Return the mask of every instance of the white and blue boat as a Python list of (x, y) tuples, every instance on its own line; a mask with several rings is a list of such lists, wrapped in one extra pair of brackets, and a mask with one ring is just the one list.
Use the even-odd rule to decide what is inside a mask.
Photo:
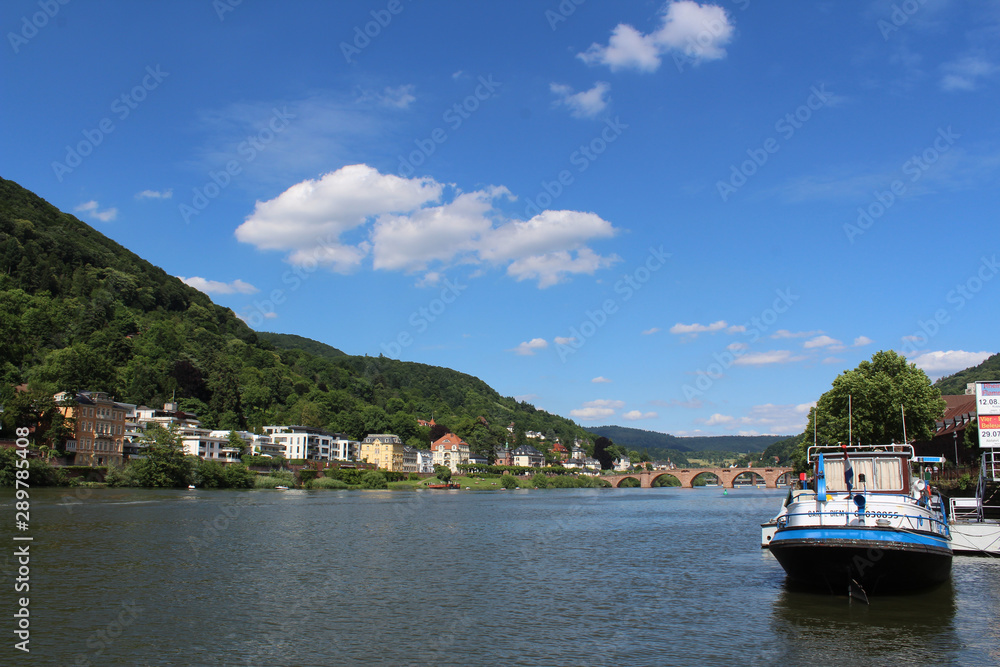
[(814, 480), (810, 489), (797, 489), (790, 493), (774, 522), (773, 533), (767, 545), (792, 582), (836, 592), (850, 592), (859, 588), (866, 593), (883, 592), (909, 592), (941, 583), (950, 577), (952, 558), (951, 538), (944, 501), (910, 466), (922, 462), (915, 457), (911, 445), (892, 444), (881, 446), (812, 446), (807, 453), (814, 468)]

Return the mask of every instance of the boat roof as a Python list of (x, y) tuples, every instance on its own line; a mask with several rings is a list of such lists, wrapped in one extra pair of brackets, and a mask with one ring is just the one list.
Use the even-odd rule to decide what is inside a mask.
[(912, 446), (908, 444), (899, 444), (894, 443), (883, 445), (816, 445), (808, 447), (808, 461), (814, 461), (821, 455), (825, 457), (838, 456), (843, 456), (845, 452), (849, 455), (882, 456), (902, 456), (908, 459), (914, 459), (914, 451)]

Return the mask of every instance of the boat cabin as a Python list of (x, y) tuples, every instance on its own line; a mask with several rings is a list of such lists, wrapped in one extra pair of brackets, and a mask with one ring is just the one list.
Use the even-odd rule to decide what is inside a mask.
[[(881, 447), (848, 447), (846, 454), (853, 472), (852, 485), (854, 492), (864, 492), (908, 494), (910, 490), (910, 477), (909, 462), (912, 458), (912, 448), (907, 445), (889, 445)], [(838, 447), (809, 447), (809, 458), (814, 461), (816, 469), (819, 470), (819, 456), (823, 457), (823, 468), (826, 490), (831, 493), (848, 492), (847, 483), (845, 449)]]

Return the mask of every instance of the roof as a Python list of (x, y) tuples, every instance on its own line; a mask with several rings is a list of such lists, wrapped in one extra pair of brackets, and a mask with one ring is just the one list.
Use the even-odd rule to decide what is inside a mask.
[(453, 433), (447, 433), (437, 440), (431, 443), (431, 449), (432, 451), (448, 445), (455, 445), (468, 447), (468, 443), (465, 443), (460, 437)]
[(511, 452), (515, 456), (542, 456), (541, 452), (535, 448), (529, 445), (521, 445)]
[(945, 411), (941, 420), (937, 420), (935, 425), (936, 429), (934, 436), (947, 435), (964, 430), (969, 423), (977, 416), (976, 395), (946, 395), (941, 397), (946, 401)]

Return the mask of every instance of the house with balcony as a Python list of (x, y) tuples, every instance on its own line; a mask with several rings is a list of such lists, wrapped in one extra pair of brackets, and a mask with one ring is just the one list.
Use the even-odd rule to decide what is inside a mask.
[(369, 434), (360, 442), (360, 457), (362, 461), (374, 464), (379, 468), (385, 470), (402, 472), (404, 465), (404, 445), (400, 438), (393, 434)]
[(121, 465), (125, 459), (124, 445), (126, 430), (126, 418), (127, 406), (114, 401), (112, 396), (104, 392), (82, 391), (74, 395), (62, 392), (54, 396), (59, 410), (73, 425), (73, 434), (65, 443), (66, 453), (74, 455), (74, 462), (79, 465)]
[(513, 465), (517, 466), (536, 467), (542, 467), (544, 464), (544, 455), (537, 449), (529, 445), (521, 445), (512, 451)]
[(454, 473), (458, 472), (458, 465), (469, 463), (470, 446), (458, 436), (449, 432), (431, 444), (434, 465), (442, 465), (448, 467)]

